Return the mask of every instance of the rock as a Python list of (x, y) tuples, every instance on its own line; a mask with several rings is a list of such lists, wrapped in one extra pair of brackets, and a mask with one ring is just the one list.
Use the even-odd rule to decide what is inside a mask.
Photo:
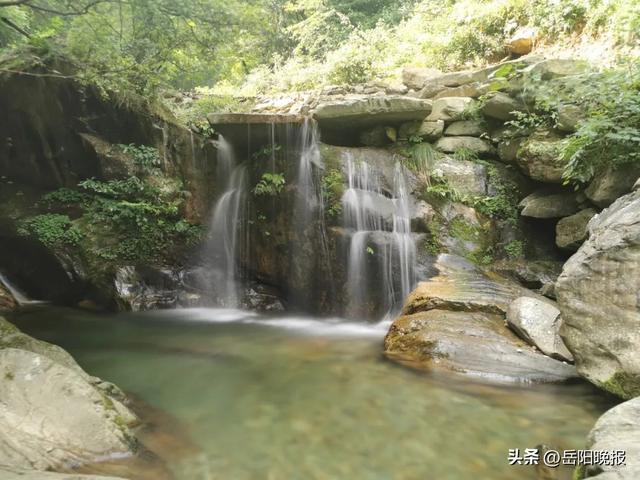
[(70, 464), (94, 462), (112, 456), (122, 456), (131, 455), (136, 446), (134, 436), (127, 426), (135, 421), (135, 416), (121, 403), (122, 393), (114, 386), (86, 374), (64, 350), (24, 335), (16, 327), (0, 318), (0, 403), (3, 413), (0, 419), (0, 464), (11, 468), (44, 470)]
[(0, 311), (5, 310), (11, 310), (16, 309), (18, 305), (15, 299), (9, 290), (3, 285), (0, 280)]
[(556, 224), (556, 245), (564, 249), (577, 250), (580, 245), (586, 240), (588, 232), (587, 226), (592, 217), (598, 213), (593, 208), (588, 208), (568, 217), (563, 218)]
[(584, 119), (584, 113), (582, 109), (575, 105), (561, 105), (558, 110), (557, 128), (562, 131), (571, 133), (577, 130), (578, 123)]
[(41, 471), (16, 469), (0, 466), (0, 478), (3, 480), (127, 480), (121, 477), (111, 477), (81, 474), (57, 473)]
[(169, 270), (156, 268), (149, 266), (122, 266), (116, 271), (114, 282), (117, 302), (122, 310), (139, 311), (170, 308), (178, 307), (181, 290), (179, 275)]
[(439, 120), (446, 121), (451, 121), (460, 119), (468, 108), (472, 105), (474, 101), (472, 98), (464, 97), (446, 97), (433, 101), (433, 108), (430, 115), (427, 117), (427, 121), (435, 121)]
[(633, 191), (635, 191), (640, 190), (640, 178), (638, 178), (638, 179), (635, 183), (633, 187)]
[(535, 289), (542, 290), (545, 286), (554, 285), (562, 270), (563, 262), (558, 261), (504, 260), (493, 264), (492, 270), (514, 279), (523, 286), (529, 289)]
[(498, 144), (497, 150), (497, 154), (501, 161), (508, 163), (515, 163), (517, 158), (517, 153), (524, 139), (521, 137), (503, 141)]
[(487, 191), (487, 175), (486, 168), (482, 165), (469, 161), (463, 161), (448, 157), (444, 157), (435, 164), (432, 174), (435, 177), (441, 177), (446, 179), (447, 183), (459, 193), (463, 194), (482, 195), (486, 195)]
[(475, 137), (460, 136), (456, 137), (445, 137), (441, 138), (436, 142), (435, 147), (440, 150), (446, 153), (455, 153), (457, 150), (464, 149), (470, 150), (481, 156), (494, 153), (493, 147), (487, 141)]
[(532, 179), (543, 182), (550, 183), (561, 183), (564, 166), (562, 159), (560, 158), (561, 138), (552, 133), (544, 131), (540, 131), (523, 141), (517, 153), (516, 161), (521, 170)]
[(581, 60), (565, 59), (548, 59), (531, 66), (530, 74), (536, 76), (540, 76), (543, 80), (547, 80), (560, 77), (578, 75), (589, 71), (589, 64), (586, 62)]
[(436, 140), (443, 135), (444, 127), (444, 120), (434, 121), (412, 122), (402, 124), (398, 131), (398, 138), (405, 140), (413, 136), (417, 136), (425, 140), (430, 141)]
[(359, 139), (360, 143), (363, 145), (373, 147), (379, 147), (384, 146), (392, 142), (387, 133), (387, 129), (383, 126), (376, 126), (361, 133)]
[(433, 309), (400, 317), (394, 321), (385, 339), (384, 346), (384, 354), (391, 359), (411, 367), (426, 370), (443, 369), (476, 377), (483, 380), (497, 382), (527, 383), (536, 382), (561, 382), (576, 376), (575, 369), (571, 366), (538, 353), (515, 336), (504, 324), (503, 318), (499, 315), (481, 312), (455, 311)]
[(422, 120), (429, 115), (432, 109), (431, 101), (401, 96), (379, 96), (375, 97), (367, 97), (347, 98), (326, 103), (322, 103), (315, 108), (313, 115), (322, 127), (328, 127), (337, 128), (341, 126), (364, 128), (377, 125), (391, 125), (416, 120)]
[(559, 329), (561, 324), (560, 311), (551, 301), (542, 300), (530, 297), (520, 297), (513, 301), (509, 306), (506, 316), (509, 326), (526, 342), (536, 347), (546, 355), (559, 360), (573, 362), (573, 357), (567, 349), (559, 335)]
[(485, 116), (503, 121), (513, 120), (514, 116), (512, 112), (516, 111), (520, 111), (524, 108), (522, 104), (505, 93), (499, 92), (494, 92), (487, 95), (487, 99), (482, 106), (482, 112)]
[(402, 82), (410, 89), (418, 90), (422, 89), (426, 81), (442, 75), (442, 71), (431, 68), (409, 67), (405, 67), (402, 71)]
[(510, 52), (519, 55), (525, 55), (531, 52), (532, 50), (538, 35), (538, 30), (533, 27), (522, 27), (517, 30), (508, 42), (507, 46)]
[(432, 97), (434, 100), (445, 97), (466, 97), (477, 98), (489, 92), (490, 88), (489, 84), (476, 82), (469, 84), (463, 85), (456, 87), (444, 87), (444, 89)]
[(617, 169), (610, 168), (600, 174), (595, 176), (585, 191), (586, 196), (597, 206), (604, 208), (612, 204), (616, 199), (632, 190), (635, 182), (640, 174), (640, 166), (630, 166), (622, 166)]
[(597, 451), (625, 451), (625, 466), (603, 466), (595, 465), (585, 467), (587, 477), (602, 480), (635, 480), (640, 478), (640, 427), (637, 422), (640, 417), (640, 399), (636, 398), (615, 406), (603, 414), (597, 421), (588, 436), (587, 449)]
[(589, 237), (580, 248), (566, 263), (556, 285), (557, 298), (564, 321), (561, 334), (567, 346), (574, 356), (579, 373), (597, 386), (624, 398), (631, 398), (640, 394), (640, 311), (638, 307), (638, 293), (640, 289), (640, 190), (619, 199), (607, 209), (594, 217), (588, 225)]
[(465, 120), (463, 121), (457, 121), (453, 123), (448, 126), (444, 133), (445, 136), (471, 136), (478, 137), (487, 132), (483, 122), (476, 120)]
[(545, 190), (539, 190), (524, 198), (519, 205), (522, 208), (521, 215), (526, 217), (539, 218), (557, 218), (569, 216), (577, 212), (579, 208), (578, 202), (574, 193), (568, 192), (556, 192)]

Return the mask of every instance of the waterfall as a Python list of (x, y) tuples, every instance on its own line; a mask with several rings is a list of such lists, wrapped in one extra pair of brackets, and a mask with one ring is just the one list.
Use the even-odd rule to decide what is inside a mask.
[(13, 297), (18, 305), (23, 305), (31, 302), (27, 296), (18, 288), (11, 283), (10, 283), (8, 279), (5, 275), (0, 272), (0, 284), (4, 286)]
[(232, 146), (221, 135), (216, 143), (218, 155), (217, 172), (217, 179), (224, 179), (223, 191), (216, 203), (213, 210), (205, 253), (209, 269), (210, 283), (209, 287), (216, 299), (216, 303), (229, 307), (237, 307), (240, 302), (240, 283), (241, 277), (238, 266), (238, 257), (245, 246), (244, 241), (246, 209), (247, 177), (246, 166), (237, 164)]
[(399, 162), (395, 163), (392, 192), (384, 192), (381, 176), (373, 171), (367, 163), (355, 161), (350, 152), (346, 154), (348, 186), (342, 198), (343, 212), (343, 225), (350, 235), (347, 264), (347, 311), (350, 316), (370, 316), (377, 304), (388, 316), (397, 313), (401, 302), (409, 294), (415, 283), (414, 265), (416, 254), (416, 248), (411, 233), (410, 198), (403, 169)]

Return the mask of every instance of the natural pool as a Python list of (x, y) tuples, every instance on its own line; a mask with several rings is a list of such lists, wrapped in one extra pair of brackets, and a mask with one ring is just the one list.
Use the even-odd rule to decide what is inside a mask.
[[(192, 309), (136, 314), (93, 314), (81, 311), (43, 307), (20, 312), (11, 319), (27, 333), (66, 348), (87, 371), (115, 383), (161, 414), (154, 417), (156, 435), (173, 438), (155, 451), (176, 480), (331, 479), (395, 480), (536, 479), (533, 467), (512, 467), (507, 462), (508, 449), (534, 447), (543, 442), (557, 449), (583, 448), (586, 436), (598, 416), (611, 405), (610, 400), (585, 383), (566, 385), (540, 385), (524, 388), (487, 386), (455, 375), (414, 373), (385, 360), (381, 354), (386, 326), (292, 316), (270, 317), (232, 310)], [(123, 462), (115, 472), (135, 480), (158, 477), (136, 464)], [(559, 478), (570, 478), (570, 469), (559, 471)]]

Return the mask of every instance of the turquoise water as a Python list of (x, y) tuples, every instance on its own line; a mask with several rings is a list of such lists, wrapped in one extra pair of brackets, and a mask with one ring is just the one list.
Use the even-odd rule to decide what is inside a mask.
[[(263, 317), (237, 311), (195, 309), (139, 314), (97, 315), (72, 310), (38, 309), (13, 318), (24, 331), (67, 348), (87, 371), (119, 385), (162, 415), (154, 417), (155, 432), (173, 439), (155, 451), (176, 480), (247, 479), (338, 479), (388, 480), (536, 479), (533, 467), (511, 467), (507, 461), (508, 448), (529, 448), (544, 443), (560, 449), (582, 448), (587, 434), (598, 416), (610, 406), (602, 395), (584, 383), (568, 385), (542, 385), (525, 388), (487, 386), (455, 375), (415, 373), (385, 360), (381, 354), (385, 326), (296, 317)], [(123, 464), (117, 472), (134, 480), (152, 478), (134, 465)], [(561, 472), (559, 478), (570, 478), (569, 470)], [(180, 443), (189, 443), (189, 448), (179, 449)]]

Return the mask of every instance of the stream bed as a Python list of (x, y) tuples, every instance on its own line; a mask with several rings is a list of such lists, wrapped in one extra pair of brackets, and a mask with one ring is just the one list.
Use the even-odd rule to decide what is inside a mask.
[[(175, 480), (332, 479), (394, 480), (537, 479), (532, 466), (508, 466), (509, 448), (531, 448), (543, 443), (560, 450), (584, 448), (585, 438), (598, 416), (611, 406), (611, 401), (586, 383), (522, 387), (485, 385), (454, 375), (416, 373), (383, 359), (382, 342), (388, 326), (295, 316), (265, 316), (233, 310), (192, 309), (130, 314), (94, 314), (76, 310), (41, 307), (19, 312), (11, 318), (24, 332), (66, 348), (88, 372), (114, 383), (156, 411), (154, 429), (172, 447), (155, 449), (154, 461), (162, 464)], [(151, 478), (134, 465), (123, 462), (116, 473), (134, 480)], [(558, 478), (571, 478), (571, 469), (560, 469)]]

